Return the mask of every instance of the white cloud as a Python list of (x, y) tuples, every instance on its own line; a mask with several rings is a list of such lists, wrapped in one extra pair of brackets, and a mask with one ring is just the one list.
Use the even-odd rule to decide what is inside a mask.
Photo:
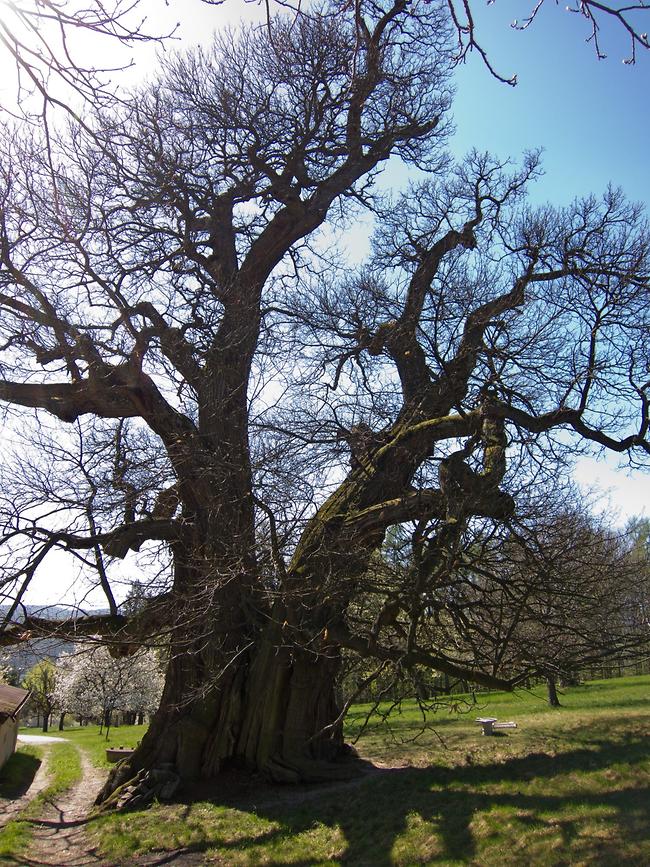
[(632, 517), (650, 514), (650, 479), (647, 473), (617, 468), (614, 457), (598, 459), (592, 458), (582, 458), (577, 462), (574, 472), (574, 478), (582, 490), (603, 494), (597, 505), (598, 511), (611, 510), (613, 523), (622, 524)]

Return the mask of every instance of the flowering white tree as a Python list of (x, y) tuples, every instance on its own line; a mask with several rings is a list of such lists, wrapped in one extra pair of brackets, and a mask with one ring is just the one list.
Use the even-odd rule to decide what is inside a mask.
[(158, 660), (153, 651), (142, 650), (130, 656), (119, 658), (112, 657), (106, 647), (97, 646), (90, 649), (83, 647), (61, 657), (59, 661), (60, 675), (57, 682), (57, 702), (62, 709), (83, 717), (97, 716), (109, 732), (113, 712), (117, 710), (141, 714), (155, 710), (159, 702), (162, 689), (162, 676)]

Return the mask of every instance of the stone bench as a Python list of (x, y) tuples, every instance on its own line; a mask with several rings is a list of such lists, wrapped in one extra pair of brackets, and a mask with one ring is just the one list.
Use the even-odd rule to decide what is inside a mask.
[(134, 748), (128, 748), (121, 747), (117, 748), (106, 748), (106, 758), (108, 762), (115, 763), (123, 759), (131, 756), (135, 750)]
[(482, 735), (493, 735), (495, 731), (501, 729), (510, 729), (517, 728), (517, 724), (513, 721), (503, 722), (498, 722), (496, 718), (476, 718), (476, 723), (482, 726)]

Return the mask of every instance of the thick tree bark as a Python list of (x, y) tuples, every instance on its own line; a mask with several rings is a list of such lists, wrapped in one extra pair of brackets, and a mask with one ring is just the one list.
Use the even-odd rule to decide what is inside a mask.
[[(314, 781), (350, 775), (351, 769), (331, 762), (345, 753), (335, 689), (340, 656), (337, 646), (325, 646), (320, 635), (331, 612), (305, 604), (298, 608), (279, 599), (270, 611), (259, 591), (255, 565), (248, 554), (250, 498), (230, 489), (224, 499), (222, 486), (218, 506), (205, 510), (203, 541), (196, 533), (175, 547), (175, 589), (178, 606), (161, 704), (134, 755), (115, 769), (96, 800), (101, 803), (140, 772), (160, 768), (171, 769), (185, 782), (216, 777), (224, 767), (236, 766), (282, 782)], [(221, 547), (223, 535), (213, 547), (205, 543), (213, 528), (215, 512), (222, 523), (240, 528), (228, 549)], [(318, 592), (312, 569), (297, 569), (283, 589), (289, 596), (297, 584)], [(238, 515), (227, 514), (236, 505)]]
[[(137, 773), (164, 766), (185, 781), (215, 777), (224, 766), (235, 764), (281, 782), (315, 781), (354, 774), (352, 766), (335, 762), (346, 754), (336, 693), (336, 679), (340, 663), (339, 640), (346, 634), (345, 613), (356, 586), (355, 581), (366, 570), (371, 556), (381, 545), (387, 525), (410, 506), (409, 485), (419, 461), (431, 448), (430, 438), (417, 431), (410, 449), (397, 460), (388, 446), (381, 449), (383, 457), (373, 461), (360, 454), (347, 478), (307, 524), (270, 612), (257, 588), (258, 575), (251, 557), (253, 517), (248, 472), (229, 476), (225, 472), (211, 484), (196, 469), (191, 475), (201, 483), (204, 499), (200, 513), (193, 516), (194, 533), (174, 545), (176, 563), (175, 588), (179, 601), (162, 703), (134, 756), (113, 772), (97, 801), (102, 802)], [(238, 454), (238, 466), (244, 466), (245, 438), (230, 438), (228, 464), (222, 454), (216, 463), (228, 466)], [(407, 426), (420, 420), (416, 410), (412, 419), (405, 414), (396, 427), (398, 441)], [(431, 509), (441, 509), (441, 492), (431, 499)], [(376, 642), (363, 644), (371, 655), (377, 652)], [(219, 527), (236, 528), (225, 538)], [(460, 523), (455, 516), (450, 525), (456, 533)], [(210, 501), (208, 491), (219, 491), (219, 497)]]
[(221, 649), (205, 641), (202, 652), (173, 654), (168, 668), (165, 689), (160, 706), (134, 755), (115, 770), (98, 796), (99, 804), (140, 771), (162, 767), (173, 768), (183, 782), (215, 778), (222, 769), (233, 766), (261, 773), (270, 779), (281, 782), (315, 781), (351, 775), (351, 768), (329, 764), (344, 754), (341, 723), (320, 734), (340, 716), (335, 696), (335, 680), (339, 665), (338, 653), (317, 654), (298, 647), (282, 646), (281, 625), (271, 622), (254, 649), (250, 648), (228, 660)]
[(315, 781), (350, 775), (350, 769), (330, 764), (345, 755), (341, 724), (337, 721), (340, 713), (335, 694), (336, 678), (340, 663), (338, 647), (289, 645), (283, 637), (283, 626), (275, 621), (268, 627), (250, 667), (242, 723), (237, 749), (246, 766), (263, 770), (270, 778), (282, 782)]

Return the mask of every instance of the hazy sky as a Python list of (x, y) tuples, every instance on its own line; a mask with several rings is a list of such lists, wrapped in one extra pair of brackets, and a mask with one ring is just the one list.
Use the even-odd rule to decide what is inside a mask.
[[(650, 173), (648, 159), (650, 132), (650, 51), (638, 57), (635, 67), (622, 62), (629, 54), (629, 43), (622, 33), (603, 28), (603, 46), (609, 55), (605, 61), (596, 60), (593, 47), (585, 43), (586, 23), (578, 16), (566, 12), (563, 6), (549, 0), (532, 27), (524, 32), (514, 31), (509, 24), (528, 7), (520, 0), (499, 0), (487, 6), (484, 0), (474, 5), (479, 37), (497, 71), (507, 76), (517, 73), (518, 83), (514, 89), (493, 79), (476, 54), (456, 72), (457, 94), (453, 111), (457, 132), (450, 146), (459, 157), (472, 147), (516, 158), (526, 149), (544, 147), (545, 176), (532, 191), (533, 199), (561, 204), (588, 192), (601, 193), (609, 182), (622, 187), (629, 198), (650, 204)], [(234, 0), (228, 0), (221, 6), (206, 6), (198, 0), (149, 0), (150, 24), (163, 30), (180, 18), (179, 45), (206, 39), (215, 27), (259, 14), (257, 7)], [(619, 520), (647, 511), (649, 476), (617, 469), (616, 457), (603, 460), (581, 459), (576, 476), (580, 483), (608, 490)], [(33, 600), (53, 602), (64, 596), (63, 575), (57, 575), (58, 566), (54, 564), (48, 578), (30, 595)], [(11, 70), (0, 54), (0, 99), (9, 106), (12, 85)], [(105, 63), (117, 61), (113, 52), (104, 55), (96, 43), (78, 43), (78, 50), (95, 59), (106, 57)], [(156, 60), (151, 52), (146, 60), (135, 51), (133, 56), (141, 58), (131, 80), (154, 68)], [(3, 19), (4, 0), (0, 0), (0, 24)], [(650, 12), (645, 29), (650, 30)]]

